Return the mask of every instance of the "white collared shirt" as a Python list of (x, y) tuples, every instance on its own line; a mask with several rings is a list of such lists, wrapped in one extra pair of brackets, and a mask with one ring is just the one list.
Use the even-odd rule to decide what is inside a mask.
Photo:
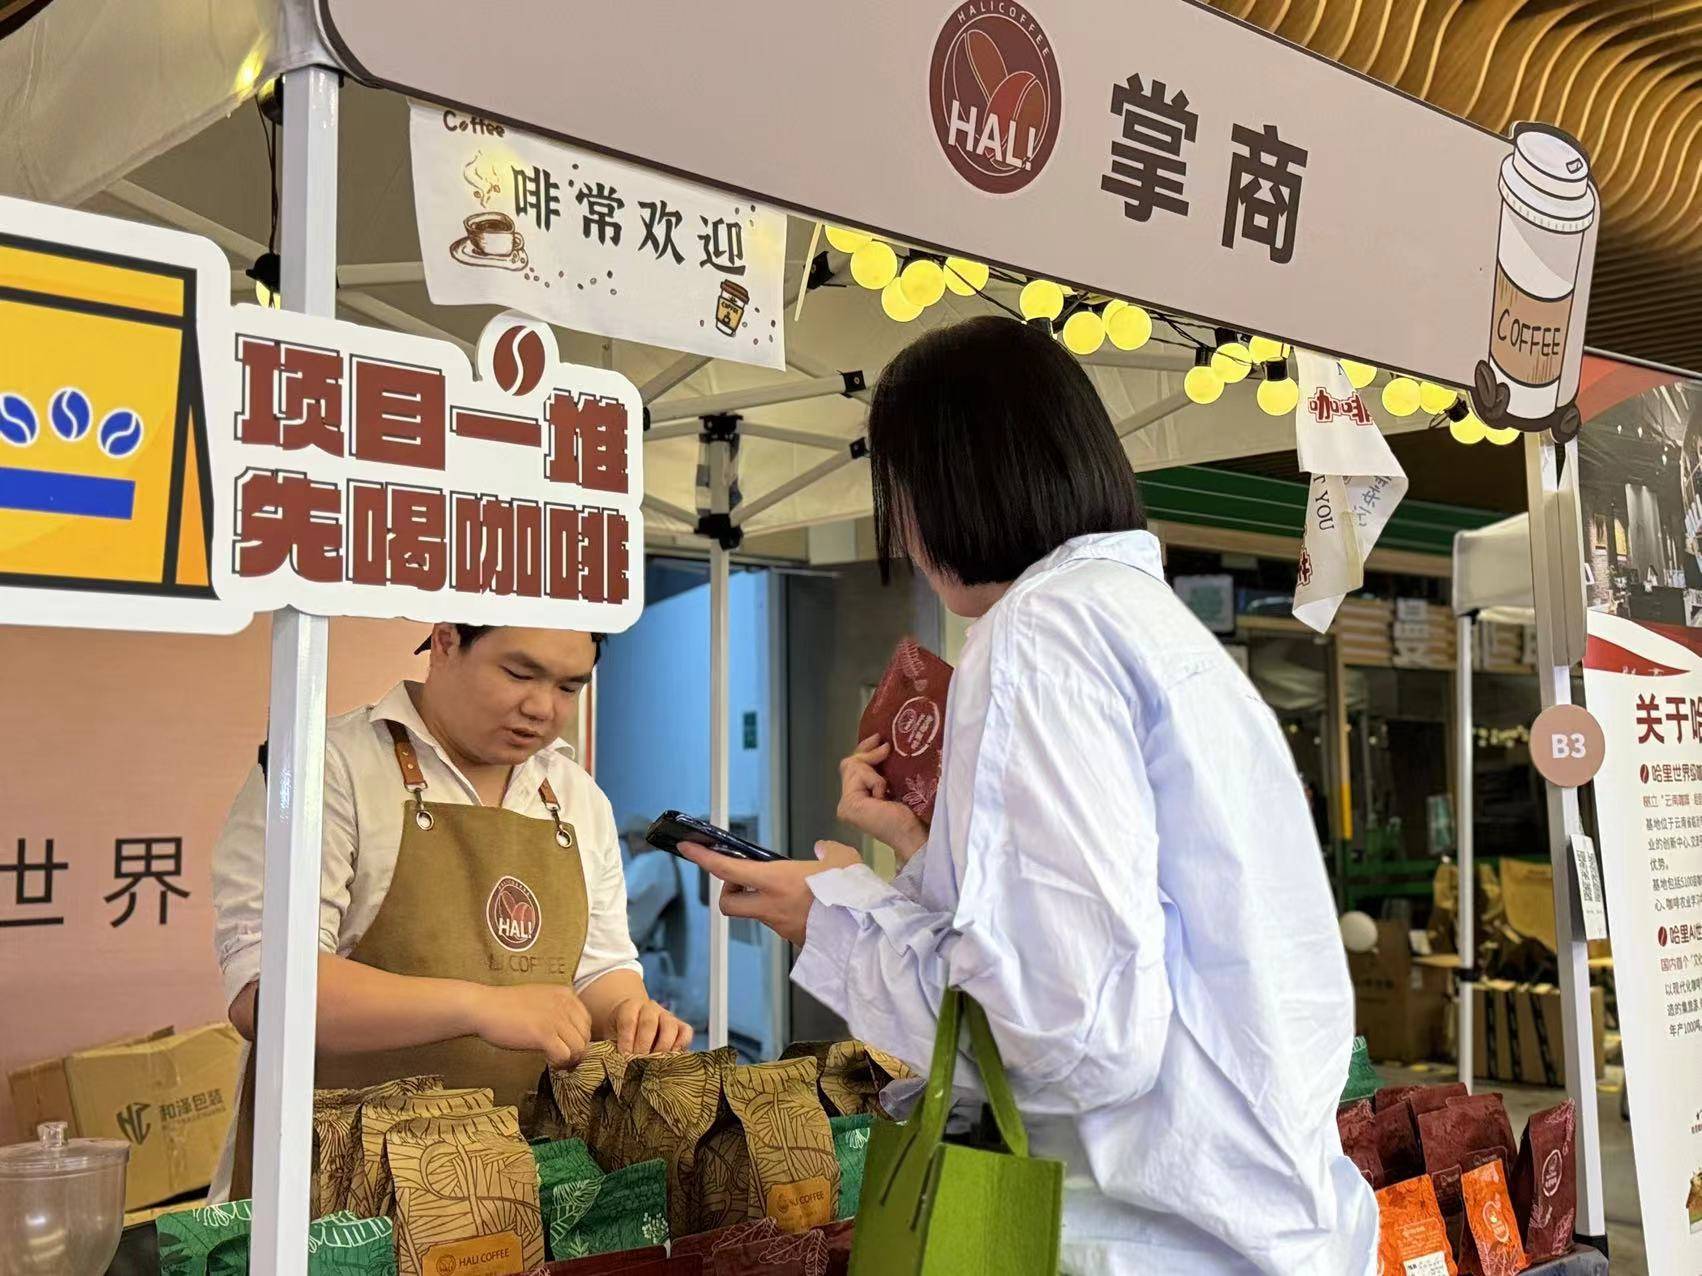
[[(321, 951), (349, 956), (378, 915), (396, 867), (407, 797), (386, 721), (403, 724), (414, 740), (430, 803), (478, 804), (476, 790), (426, 729), (403, 682), (375, 705), (345, 714), (327, 723), (319, 940)], [(607, 798), (571, 755), (571, 747), (559, 740), (514, 769), (501, 808), (537, 818), (550, 818), (537, 789), (546, 777), (561, 804), (563, 818), (575, 827), (587, 890), (589, 928), (574, 983), (579, 990), (613, 969), (641, 970), (628, 930), (625, 886), (615, 821)], [(265, 781), (257, 765), (247, 777), (215, 847), (213, 865), (216, 947), (227, 1003), (259, 975), (264, 867)]]
[(1063, 1262), (1066, 1273), (1269, 1273), (1284, 1276), (1362, 1276), (1374, 1267), (1378, 1224), (1374, 1194), (1341, 1150), (1334, 1117), (1347, 1075), (1355, 1004), (1313, 820), (1279, 723), (1229, 656), (1164, 583), (1157, 540), (1137, 532), (1077, 538), (1031, 568), (971, 631), (949, 693), (941, 786), (927, 847), (891, 887), (861, 865), (809, 878), (816, 900), (792, 979), (847, 1019), (853, 1034), (927, 1070), (943, 988), (962, 987), (985, 1009), (1037, 1153), (1067, 1163)]

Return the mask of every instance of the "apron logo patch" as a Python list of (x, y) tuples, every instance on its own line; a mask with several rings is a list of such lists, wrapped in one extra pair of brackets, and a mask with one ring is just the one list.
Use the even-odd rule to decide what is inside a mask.
[(525, 952), (537, 942), (541, 927), (541, 907), (535, 894), (525, 883), (512, 876), (503, 876), (496, 884), (487, 900), (486, 917), (491, 934), (501, 946), (513, 952)]

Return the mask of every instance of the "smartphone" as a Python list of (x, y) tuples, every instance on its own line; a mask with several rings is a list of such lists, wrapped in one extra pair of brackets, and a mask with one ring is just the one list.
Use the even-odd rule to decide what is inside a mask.
[(656, 848), (678, 854), (678, 845), (682, 842), (697, 843), (717, 852), (743, 859), (760, 862), (780, 861), (788, 858), (707, 822), (671, 809), (654, 820), (647, 833), (646, 840)]

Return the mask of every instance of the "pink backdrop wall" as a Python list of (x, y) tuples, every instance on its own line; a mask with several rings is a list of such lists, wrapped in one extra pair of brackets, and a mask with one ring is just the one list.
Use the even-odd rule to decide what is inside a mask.
[[(214, 638), (0, 626), (0, 1075), (31, 1062), (169, 1024), (185, 1028), (224, 1018), (213, 947), (210, 866), (213, 842), (265, 730), (270, 619), (263, 616), (238, 637)], [(328, 708), (333, 715), (377, 698), (402, 676), (423, 676), (424, 659), (410, 655), (427, 628), (416, 622), (341, 619), (332, 621)], [(182, 838), (182, 875), (171, 880), (189, 896), (169, 899), (167, 924), (159, 925), (159, 885), (143, 881), (130, 919), (115, 927), (127, 901), (103, 899), (125, 885), (115, 874), (116, 839)], [(18, 839), (25, 839), (26, 863), (42, 863), (48, 837), (65, 869), (52, 874), (52, 904), (18, 905)], [(9, 1088), (0, 1082), (0, 1143), (15, 1134)], [(19, 926), (5, 923), (62, 916), (63, 925)], [(27, 892), (40, 895), (47, 874), (26, 876)]]

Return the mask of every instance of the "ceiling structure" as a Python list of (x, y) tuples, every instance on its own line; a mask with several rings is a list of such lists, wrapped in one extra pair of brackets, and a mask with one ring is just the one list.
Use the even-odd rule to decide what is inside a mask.
[(1702, 4), (1690, 0), (1211, 0), (1215, 7), (1460, 116), (1504, 134), (1520, 119), (1555, 122), (1578, 138), (1590, 156), (1604, 207), (1587, 329), (1588, 342), (1599, 349), (1691, 370), (1702, 370), (1702, 324), (1695, 321), (1696, 298), (1702, 294)]

